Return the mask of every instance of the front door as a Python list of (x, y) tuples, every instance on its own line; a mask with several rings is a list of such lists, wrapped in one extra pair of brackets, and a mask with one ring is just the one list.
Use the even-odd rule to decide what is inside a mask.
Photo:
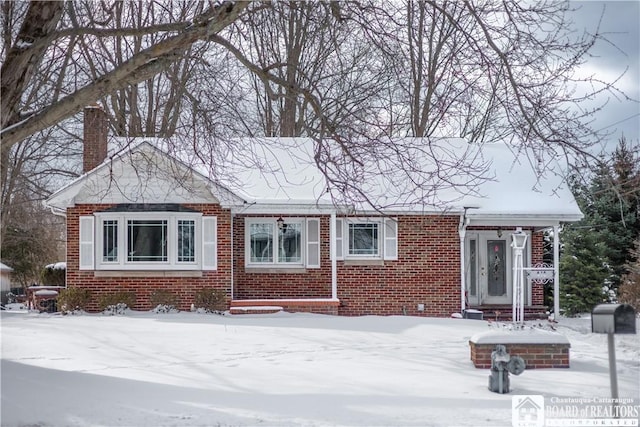
[(465, 265), (466, 274), (467, 296), (470, 305), (495, 304), (512, 304), (512, 251), (510, 245), (510, 234), (498, 237), (496, 232), (481, 232), (469, 233), (466, 240), (467, 246)]
[(480, 239), (482, 245), (480, 254), (481, 266), (480, 285), (482, 298), (481, 304), (507, 304), (511, 302), (511, 276), (509, 273), (511, 270), (511, 251), (506, 239), (494, 237), (486, 237)]

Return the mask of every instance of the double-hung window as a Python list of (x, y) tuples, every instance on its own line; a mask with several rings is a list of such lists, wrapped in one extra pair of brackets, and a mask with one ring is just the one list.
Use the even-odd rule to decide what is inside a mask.
[(154, 211), (136, 212), (107, 211), (97, 213), (92, 216), (80, 217), (80, 269), (114, 270), (216, 270), (216, 234), (217, 225), (215, 217), (203, 216), (200, 212), (182, 211)]
[(314, 268), (319, 267), (319, 220), (315, 218), (289, 218), (285, 219), (267, 218), (246, 218), (245, 223), (245, 258), (247, 267), (301, 267)]

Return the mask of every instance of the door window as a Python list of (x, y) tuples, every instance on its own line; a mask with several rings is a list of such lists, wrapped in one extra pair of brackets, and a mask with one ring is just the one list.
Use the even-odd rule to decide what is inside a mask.
[(507, 293), (506, 280), (506, 240), (487, 240), (487, 268), (488, 292), (489, 296), (502, 296)]

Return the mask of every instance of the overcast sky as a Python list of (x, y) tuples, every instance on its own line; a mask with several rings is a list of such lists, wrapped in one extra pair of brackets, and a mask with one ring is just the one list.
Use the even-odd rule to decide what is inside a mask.
[(632, 1), (571, 1), (572, 5), (581, 8), (572, 15), (577, 31), (586, 31), (593, 34), (597, 29), (602, 34), (615, 46), (605, 43), (597, 43), (592, 52), (594, 56), (581, 71), (586, 74), (592, 74), (604, 80), (611, 81), (618, 77), (628, 66), (628, 70), (617, 86), (637, 102), (628, 101), (608, 95), (601, 100), (609, 99), (609, 103), (602, 111), (598, 112), (593, 125), (595, 129), (606, 129), (614, 132), (607, 142), (608, 146), (615, 145), (622, 134), (629, 140), (636, 142), (640, 139), (640, 100), (640, 23), (640, 0)]

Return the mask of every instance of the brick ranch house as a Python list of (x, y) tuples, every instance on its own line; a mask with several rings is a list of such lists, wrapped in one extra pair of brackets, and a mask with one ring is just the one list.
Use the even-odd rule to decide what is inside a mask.
[[(280, 152), (262, 147), (265, 159), (281, 166), (268, 173), (255, 169), (237, 170), (235, 186), (218, 183), (159, 148), (153, 141), (142, 141), (107, 157), (107, 118), (100, 108), (85, 109), (84, 174), (52, 195), (46, 203), (54, 212), (67, 217), (67, 286), (90, 289), (92, 297), (89, 310), (97, 312), (99, 295), (121, 289), (132, 290), (138, 295), (134, 309), (151, 310), (150, 294), (158, 289), (169, 289), (179, 297), (179, 309), (189, 309), (198, 289), (211, 287), (225, 290), (230, 308), (278, 306), (286, 310), (346, 315), (406, 315), (446, 316), (472, 308), (510, 313), (513, 296), (511, 236), (518, 226), (528, 237), (523, 259), (526, 268), (543, 261), (543, 230), (554, 229), (554, 264), (558, 266), (558, 228), (562, 222), (579, 220), (582, 215), (559, 173), (539, 177), (528, 163), (519, 165), (509, 145), (501, 143), (485, 144), (481, 149), (458, 139), (433, 140), (427, 143), (446, 145), (448, 151), (462, 150), (486, 161), (492, 177), (459, 194), (454, 187), (441, 191), (456, 195), (440, 207), (392, 201), (394, 186), (380, 177), (369, 186), (373, 200), (383, 200), (388, 207), (381, 211), (358, 205), (341, 204), (327, 196), (326, 184), (304, 147), (311, 141), (303, 139), (282, 139)], [(528, 277), (525, 284), (525, 312), (543, 313), (543, 285)], [(546, 271), (555, 277), (557, 302), (558, 270)]]

